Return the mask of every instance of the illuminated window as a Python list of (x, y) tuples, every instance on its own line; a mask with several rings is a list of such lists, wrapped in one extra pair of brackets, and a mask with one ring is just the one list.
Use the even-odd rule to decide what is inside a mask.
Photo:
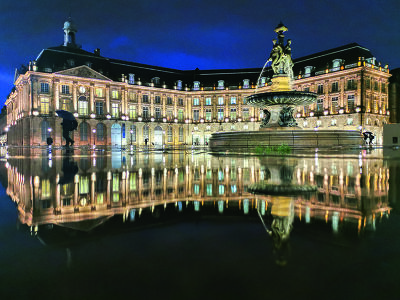
[(178, 121), (182, 122), (184, 118), (184, 113), (183, 109), (179, 109), (178, 112)]
[(231, 97), (230, 99), (230, 103), (231, 105), (236, 104), (236, 97)]
[(232, 121), (235, 120), (236, 120), (236, 109), (235, 108), (231, 108), (230, 117)]
[(179, 142), (183, 142), (184, 140), (184, 132), (183, 127), (179, 127)]
[(347, 125), (353, 125), (353, 119), (352, 118), (348, 118), (347, 121)]
[(220, 108), (219, 110), (218, 108), (218, 119), (219, 121), (223, 120), (224, 116), (224, 109)]
[(143, 117), (144, 119), (148, 119), (149, 117), (149, 107), (143, 107), (143, 112), (142, 110)]
[(62, 98), (64, 99), (61, 99), (61, 105), (60, 105), (62, 110), (70, 111), (71, 109), (71, 103), (72, 103), (70, 99), (66, 98)]
[(219, 185), (219, 195), (224, 195), (225, 191), (225, 186), (223, 185)]
[(128, 96), (130, 101), (134, 101), (135, 99), (135, 95), (136, 95), (134, 91), (129, 91)]
[(333, 113), (337, 113), (338, 109), (338, 97), (332, 97), (331, 102), (331, 112)]
[(319, 98), (318, 100), (317, 98), (317, 107), (316, 109), (318, 113), (322, 113), (323, 109), (323, 101), (324, 103), (323, 99)]
[(41, 93), (49, 93), (49, 83), (41, 82)]
[(259, 84), (259, 86), (265, 86), (266, 82), (266, 77), (261, 77)]
[(194, 194), (197, 195), (199, 194), (200, 190), (200, 186), (197, 184), (195, 184), (194, 187)]
[(224, 89), (224, 80), (218, 80), (218, 89)]
[(211, 97), (206, 97), (205, 101), (205, 105), (207, 105), (207, 106), (211, 105)]
[(219, 181), (223, 181), (224, 179), (224, 174), (223, 170), (218, 170), (218, 179)]
[(250, 87), (249, 82), (251, 81), (248, 79), (244, 79), (243, 82), (243, 88), (246, 89)]
[(194, 98), (193, 100), (193, 104), (194, 106), (198, 106), (200, 103), (199, 102), (199, 98)]
[(237, 186), (235, 185), (231, 185), (231, 193), (236, 193), (237, 191)]
[(97, 88), (95, 89), (96, 97), (103, 97), (103, 89), (101, 88)]
[(96, 197), (97, 203), (98, 204), (103, 204), (104, 202), (104, 193), (97, 193)]
[(371, 85), (370, 81), (371, 83), (370, 79), (366, 79), (365, 84), (366, 84), (366, 88), (369, 89)]
[(180, 90), (182, 89), (182, 82), (183, 81), (179, 80), (175, 83), (177, 84), (177, 89)]
[(114, 102), (113, 104), (112, 102), (111, 113), (112, 117), (117, 118), (119, 117), (119, 104)]
[(115, 201), (115, 203), (119, 202), (120, 196), (118, 192), (114, 192), (116, 193), (113, 193), (112, 199), (114, 203)]
[(61, 88), (61, 93), (64, 94), (70, 94), (69, 86), (67, 85), (62, 85)]
[(40, 109), (41, 114), (49, 114), (49, 98), (41, 98)]
[(206, 190), (207, 196), (212, 196), (212, 184), (207, 184), (206, 186)]
[(48, 179), (42, 179), (41, 184), (41, 195), (42, 199), (47, 198), (49, 198), (51, 195), (51, 189), (50, 180)]
[(351, 112), (355, 111), (354, 110), (355, 96), (356, 95), (348, 95), (347, 100), (348, 111)]
[(119, 192), (120, 186), (119, 182), (120, 182), (119, 174), (115, 173), (113, 173), (112, 176), (112, 191), (115, 192)]
[(211, 121), (212, 117), (212, 110), (210, 109), (206, 109), (205, 116), (206, 121)]
[(161, 108), (160, 107), (156, 107), (155, 110), (155, 118), (159, 120), (160, 118), (161, 120)]
[(133, 120), (136, 119), (136, 106), (134, 105), (129, 105), (129, 118)]
[(224, 105), (224, 98), (222, 97), (218, 97), (218, 105)]
[(80, 176), (79, 179), (79, 194), (88, 194), (89, 192), (89, 180), (88, 176)]
[(118, 99), (119, 98), (119, 94), (118, 90), (112, 90), (112, 96), (111, 94), (112, 99)]
[(87, 97), (82, 96), (80, 98), (79, 96), (78, 107), (79, 115), (84, 115), (82, 116), (88, 115), (88, 102), (86, 98)]
[(136, 191), (137, 189), (137, 182), (136, 177), (137, 177), (136, 173), (130, 173), (129, 183), (129, 187), (131, 191)]
[(199, 90), (200, 88), (200, 82), (198, 81), (194, 81), (193, 84), (193, 90)]

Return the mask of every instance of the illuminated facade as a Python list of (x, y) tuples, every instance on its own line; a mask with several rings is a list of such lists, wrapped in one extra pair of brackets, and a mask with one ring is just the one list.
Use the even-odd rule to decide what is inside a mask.
[[(185, 71), (141, 64), (102, 57), (98, 48), (93, 53), (80, 49), (75, 43), (76, 28), (68, 21), (64, 25), (64, 42), (62, 46), (44, 49), (34, 61), (30, 62), (27, 68), (16, 73), (15, 87), (6, 101), (8, 140), (8, 145), (45, 145), (48, 137), (52, 137), (56, 146), (64, 143), (61, 133), (61, 121), (55, 114), (55, 110), (62, 109), (74, 112), (79, 124), (74, 134), (75, 145), (129, 145), (142, 146), (147, 142), (153, 146), (205, 145), (213, 132), (258, 130), (263, 112), (247, 104), (245, 98), (256, 91), (267, 90), (271, 73), (270, 68), (258, 79), (262, 68), (227, 70), (195, 70)], [(377, 62), (369, 50), (355, 43), (317, 53), (294, 60), (294, 89), (314, 92), (319, 95), (316, 103), (308, 107), (298, 107), (294, 115), (302, 128), (365, 130), (371, 131), (377, 136), (376, 143), (382, 143), (382, 126), (389, 121), (388, 96), (389, 68)]]
[(50, 224), (67, 225), (81, 221), (121, 215), (125, 221), (132, 217), (139, 219), (142, 212), (155, 213), (155, 208), (162, 208), (161, 213), (168, 207), (179, 211), (183, 209), (202, 213), (246, 215), (253, 214), (257, 210), (263, 215), (267, 213), (268, 207), (272, 205), (272, 215), (281, 206), (287, 206), (288, 201), (292, 204), (295, 219), (308, 224), (312, 220), (321, 220), (331, 225), (334, 232), (341, 230), (339, 224), (349, 224), (358, 232), (366, 228), (375, 228), (375, 220), (390, 213), (388, 198), (389, 184), (389, 170), (381, 160), (357, 159), (330, 159), (314, 157), (297, 159), (290, 162), (293, 167), (292, 183), (303, 185), (316, 185), (319, 191), (306, 196), (295, 196), (288, 200), (281, 197), (256, 195), (246, 192), (250, 184), (263, 181), (271, 183), (279, 182), (280, 165), (276, 165), (276, 159), (272, 157), (260, 160), (256, 157), (214, 157), (210, 155), (188, 154), (183, 151), (165, 154), (147, 154), (134, 152), (126, 157), (120, 155), (110, 156), (91, 156), (81, 155), (75, 160), (68, 156), (58, 160), (49, 156), (36, 156), (29, 161), (10, 158), (7, 163), (8, 181), (7, 193), (17, 205), (21, 223), (31, 226), (33, 231), (37, 231), (41, 225)]

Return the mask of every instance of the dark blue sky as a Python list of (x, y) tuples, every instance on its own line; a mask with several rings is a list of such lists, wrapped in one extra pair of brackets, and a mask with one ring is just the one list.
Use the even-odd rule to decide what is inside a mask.
[(226, 0), (129, 0), (77, 0), (73, 1), (45, 0), (36, 1), (30, 0), (0, 0), (0, 106), (2, 106), (12, 87), (15, 68), (36, 58), (43, 48), (61, 45), (63, 41), (63, 23), (70, 14), (78, 28), (76, 39), (84, 50), (92, 51), (100, 47), (102, 56), (179, 69), (196, 69), (262, 67), (269, 54), (275, 34), (273, 30), (281, 20), (289, 29), (285, 36), (292, 39), (292, 53), (295, 58), (354, 42), (370, 49), (379, 62), (389, 65), (390, 69), (400, 67), (400, 0), (369, 1), (361, 0), (312, 1)]

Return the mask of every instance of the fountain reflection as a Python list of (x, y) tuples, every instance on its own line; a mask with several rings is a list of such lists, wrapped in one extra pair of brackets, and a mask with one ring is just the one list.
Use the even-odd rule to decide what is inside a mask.
[[(166, 153), (147, 153), (135, 152), (130, 155), (118, 155), (119, 164), (112, 155), (98, 153), (94, 155), (71, 155), (62, 159), (55, 153), (50, 167), (47, 156), (33, 157), (29, 159), (9, 158), (7, 162), (8, 176), (7, 194), (17, 203), (20, 222), (30, 227), (33, 235), (50, 224), (81, 231), (91, 231), (108, 222), (113, 217), (122, 220), (121, 224), (134, 224), (165, 223), (183, 216), (200, 218), (205, 215), (220, 218), (227, 216), (243, 217), (257, 219), (259, 214), (263, 217), (266, 227), (273, 238), (276, 250), (284, 249), (292, 228), (298, 222), (309, 224), (320, 220), (329, 225), (334, 233), (340, 233), (342, 228), (352, 227), (352, 232), (362, 232), (375, 229), (376, 220), (389, 214), (388, 194), (389, 186), (389, 170), (381, 160), (364, 160), (357, 158), (324, 159), (303, 157), (280, 160), (276, 158), (238, 157), (217, 157), (202, 153), (178, 151)], [(271, 194), (257, 195), (251, 193), (249, 187), (257, 183), (263, 183), (302, 187), (307, 186), (314, 187), (313, 191), (305, 193), (298, 190), (288, 195)]]

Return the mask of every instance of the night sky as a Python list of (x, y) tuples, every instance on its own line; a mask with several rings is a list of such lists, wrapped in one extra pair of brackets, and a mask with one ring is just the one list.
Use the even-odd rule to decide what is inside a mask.
[(124, 0), (76, 0), (72, 1), (46, 0), (20, 0), (16, 1), (0, 0), (0, 108), (12, 88), (15, 68), (36, 58), (43, 48), (62, 45), (63, 41), (63, 23), (70, 15), (78, 28), (76, 40), (84, 50), (91, 51), (100, 47), (102, 56), (115, 58), (147, 64), (182, 69), (208, 69), (262, 67), (270, 52), (272, 45), (271, 41), (276, 35), (273, 30), (281, 20), (289, 29), (285, 36), (292, 39), (292, 54), (295, 58), (355, 42), (369, 49), (382, 64), (389, 64), (389, 69), (400, 68), (400, 0), (369, 1), (361, 0), (312, 1), (226, 0)]

